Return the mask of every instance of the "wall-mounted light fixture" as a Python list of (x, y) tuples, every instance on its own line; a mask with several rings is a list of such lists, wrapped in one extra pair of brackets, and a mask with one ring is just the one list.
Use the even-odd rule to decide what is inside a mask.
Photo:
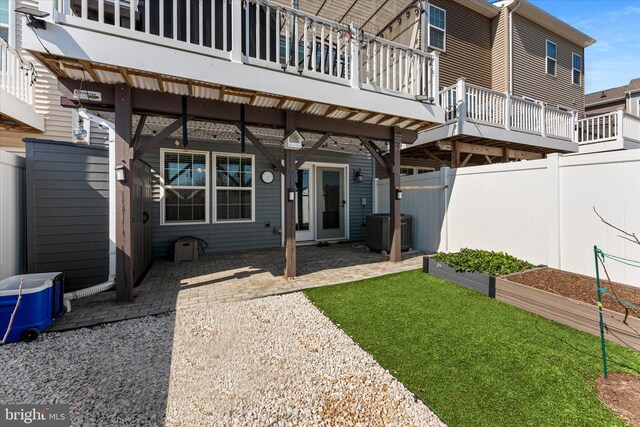
[(27, 19), (27, 25), (33, 29), (39, 29), (46, 30), (46, 23), (43, 19), (51, 15), (47, 12), (38, 10), (26, 7), (18, 7), (13, 11), (19, 14), (25, 15)]
[(295, 199), (295, 190), (293, 188), (289, 188), (288, 191), (288, 201), (293, 202)]
[(358, 182), (363, 182), (363, 174), (361, 170), (362, 169), (357, 169), (354, 174), (355, 181)]
[(115, 167), (115, 177), (117, 181), (122, 182), (126, 182), (126, 171), (124, 166), (120, 165)]
[(396, 200), (401, 200), (402, 198), (402, 190), (398, 189), (396, 189)]

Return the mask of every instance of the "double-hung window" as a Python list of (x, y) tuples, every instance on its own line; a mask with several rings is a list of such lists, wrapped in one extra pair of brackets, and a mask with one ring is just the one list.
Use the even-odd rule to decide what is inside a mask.
[(207, 223), (209, 219), (209, 156), (207, 152), (161, 149), (161, 166), (164, 194), (161, 205), (161, 224), (196, 224)]
[(572, 83), (579, 86), (581, 85), (582, 77), (582, 57), (576, 53), (572, 53)]
[(429, 10), (429, 46), (435, 49), (446, 51), (446, 10), (430, 5)]
[(556, 77), (557, 59), (557, 45), (547, 39), (546, 44), (546, 74)]
[(254, 220), (254, 182), (254, 155), (235, 155), (223, 153), (214, 153), (215, 181), (214, 195), (215, 199), (215, 222), (250, 222)]

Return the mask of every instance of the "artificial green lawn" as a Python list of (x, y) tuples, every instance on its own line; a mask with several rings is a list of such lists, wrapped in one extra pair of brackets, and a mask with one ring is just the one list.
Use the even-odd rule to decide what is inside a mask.
[[(625, 425), (623, 421), (601, 403), (595, 392), (595, 378), (602, 372), (599, 338), (556, 323), (416, 270), (367, 280), (304, 291), (308, 298), (362, 347), (428, 405), (447, 423), (453, 426), (594, 426)], [(640, 353), (608, 341), (609, 371), (640, 374)]]

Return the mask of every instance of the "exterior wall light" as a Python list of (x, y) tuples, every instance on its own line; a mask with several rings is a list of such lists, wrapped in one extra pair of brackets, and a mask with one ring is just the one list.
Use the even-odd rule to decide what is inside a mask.
[(355, 171), (354, 177), (356, 182), (363, 182), (363, 174), (360, 168)]
[(122, 182), (126, 182), (126, 171), (124, 167), (125, 166), (120, 165), (115, 167), (115, 177), (117, 181)]
[(288, 191), (288, 201), (293, 202), (295, 199), (295, 192), (293, 188), (289, 188)]
[(401, 200), (402, 198), (402, 190), (398, 189), (396, 191), (396, 200)]

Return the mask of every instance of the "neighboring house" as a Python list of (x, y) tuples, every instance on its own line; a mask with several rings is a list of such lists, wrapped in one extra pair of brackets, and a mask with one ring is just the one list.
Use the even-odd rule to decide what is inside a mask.
[(443, 87), (440, 102), (448, 111), (446, 123), (422, 132), (417, 143), (404, 149), (402, 159), (403, 166), (416, 166), (438, 168), (444, 166), (457, 167), (507, 161), (540, 158), (550, 152), (572, 152), (575, 146), (574, 123), (584, 116), (584, 49), (596, 42), (592, 38), (547, 13), (525, 0), (520, 1), (512, 0), (490, 3), (483, 1), (434, 0), (429, 2), (431, 17), (427, 42), (430, 50), (440, 51), (440, 82)]
[(632, 149), (640, 148), (640, 77), (630, 81), (628, 85), (607, 89), (585, 95), (585, 106), (587, 119), (578, 124), (576, 132), (577, 139), (581, 146), (581, 151)]
[(594, 116), (621, 110), (633, 115), (640, 116), (640, 77), (632, 80), (626, 85), (607, 89), (587, 94), (585, 97), (585, 107), (587, 116)]

